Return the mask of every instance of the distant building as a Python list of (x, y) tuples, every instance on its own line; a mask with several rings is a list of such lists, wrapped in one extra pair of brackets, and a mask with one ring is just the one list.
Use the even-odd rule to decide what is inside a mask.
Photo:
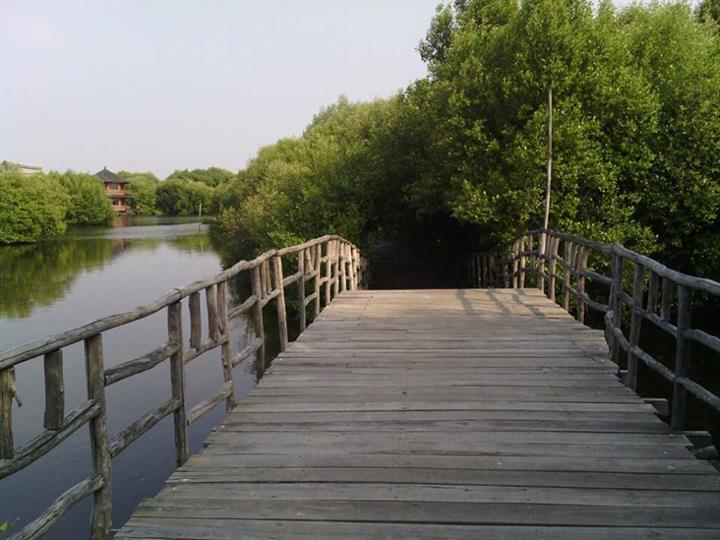
[(0, 166), (3, 172), (8, 172), (12, 170), (16, 170), (23, 174), (33, 174), (42, 172), (42, 166), (7, 161), (3, 161)]
[(114, 210), (117, 215), (128, 215), (131, 209), (128, 203), (129, 195), (126, 191), (126, 187), (130, 182), (118, 175), (104, 168), (94, 175), (104, 184), (106, 194), (111, 200)]

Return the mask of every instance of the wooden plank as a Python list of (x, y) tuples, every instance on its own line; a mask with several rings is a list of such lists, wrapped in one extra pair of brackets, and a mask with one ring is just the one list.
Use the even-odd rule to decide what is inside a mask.
[(696, 528), (628, 527), (580, 527), (430, 524), (398, 523), (376, 523), (345, 521), (275, 520), (232, 520), (165, 518), (159, 521), (135, 516), (116, 538), (137, 538), (213, 540), (235, 540), (240, 529), (245, 540), (266, 540), (270, 538), (288, 540), (334, 539), (373, 540), (380, 538), (391, 538), (395, 540), (411, 540), (437, 538), (457, 540), (476, 540), (480, 538), (491, 538), (495, 540), (535, 540), (539, 538), (550, 538), (558, 540), (615, 540), (620, 537), (641, 540), (659, 539), (696, 540), (711, 538), (712, 530)]
[(202, 505), (193, 500), (157, 501), (151, 499), (141, 504), (134, 515), (160, 518), (169, 517), (231, 519), (292, 519), (301, 516), (305, 519), (326, 520), (342, 519), (351, 516), (355, 521), (378, 522), (441, 523), (454, 524), (458, 523), (479, 524), (495, 523), (537, 525), (595, 526), (599, 523), (608, 526), (665, 527), (672, 526), (716, 529), (720, 527), (720, 515), (712, 505), (687, 508), (650, 507), (613, 505), (605, 506), (574, 504), (545, 504), (479, 503), (465, 502), (445, 503), (418, 501), (354, 501), (311, 500), (305, 501), (282, 500), (262, 501), (223, 500), (216, 499), (204, 500)]
[[(720, 537), (720, 476), (711, 465), (692, 456), (687, 437), (674, 432), (655, 415), (655, 409), (618, 381), (602, 333), (584, 327), (535, 289), (504, 291), (353, 291), (353, 252), (339, 242), (326, 253), (328, 299), (336, 289), (342, 293), (270, 367), (263, 378), (206, 440), (206, 447), (173, 475), (165, 489), (142, 505), (117, 537), (194, 538), (278, 537), (283, 538), (354, 538), (391, 536), (422, 537), (427, 531), (455, 531), (458, 538), (477, 538), (496, 530), (498, 538), (575, 537), (599, 538), (634, 537)], [(582, 264), (586, 247), (578, 243), (567, 258), (569, 276)], [(310, 255), (302, 265), (319, 264)], [(525, 264), (524, 273), (534, 272), (533, 266)]]
[(285, 484), (288, 491), (293, 490), (290, 484), (298, 482), (360, 484), (374, 483), (391, 485), (406, 484), (457, 486), (474, 485), (536, 487), (552, 487), (601, 489), (664, 490), (668, 492), (694, 491), (699, 492), (720, 492), (720, 475), (610, 472), (513, 470), (436, 468), (424, 467), (265, 467), (244, 467), (239, 462), (236, 467), (194, 468), (177, 472), (168, 480), (169, 484), (190, 484), (197, 483), (234, 485), (237, 490), (246, 490), (254, 483)]

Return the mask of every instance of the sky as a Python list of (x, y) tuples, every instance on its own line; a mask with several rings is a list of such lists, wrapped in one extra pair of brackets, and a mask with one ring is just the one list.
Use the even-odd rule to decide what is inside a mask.
[(112, 170), (151, 171), (163, 178), (176, 169), (219, 166), (234, 170), (244, 167), (260, 147), (287, 136), (298, 136), (318, 111), (344, 95), (354, 101), (390, 96), (427, 72), (415, 48), (426, 33), (438, 0), (65, 0), (0, 0), (0, 159), (40, 165), (46, 170), (96, 171), (105, 166)]
[(117, 0), (76, 1), (0, 0), (0, 70), (0, 160), (37, 164), (48, 170), (96, 171), (106, 166), (112, 170), (152, 171), (163, 178), (176, 169), (219, 166), (234, 170), (244, 167), (260, 147), (286, 136), (298, 136), (321, 108), (345, 95), (352, 101), (390, 96), (427, 72), (415, 49), (428, 27), (438, 0), (232, 0)]

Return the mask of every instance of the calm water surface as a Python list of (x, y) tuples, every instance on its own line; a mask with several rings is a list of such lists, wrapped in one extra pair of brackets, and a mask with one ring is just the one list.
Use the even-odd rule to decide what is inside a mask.
[[(206, 224), (164, 219), (144, 219), (116, 223), (114, 228), (90, 228), (73, 230), (60, 240), (25, 246), (0, 246), (0, 351), (154, 300), (174, 287), (222, 270), (220, 258), (211, 245)], [(86, 425), (41, 459), (11, 477), (0, 480), (0, 523), (10, 522), (9, 535), (40, 514), (61, 493), (91, 473), (89, 438)], [(174, 469), (173, 416), (168, 417), (113, 460), (113, 527), (121, 526), (142, 498), (154, 495)], [(170, 398), (169, 367), (166, 361), (151, 370), (107, 388), (110, 436)], [(103, 335), (106, 367), (140, 356), (161, 345), (166, 339), (166, 314), (164, 310), (153, 316)], [(44, 400), (42, 358), (21, 364), (16, 370), (17, 386), (24, 405), (13, 409), (15, 447), (21, 446), (42, 431)], [(218, 350), (204, 354), (186, 368), (187, 399), (189, 407), (213, 394), (222, 383), (222, 372)], [(82, 344), (64, 348), (66, 412), (87, 399)], [(90, 507), (88, 498), (74, 507), (46, 537), (50, 538), (87, 538)], [(191, 451), (196, 452), (211, 429), (222, 421), (225, 407), (220, 406), (190, 427)], [(254, 384), (255, 377), (249, 361), (236, 367), (235, 377), (238, 396), (247, 392)], [(247, 328), (247, 321), (237, 320), (234, 334), (243, 336)], [(188, 309), (183, 305), (184, 328), (188, 329)]]

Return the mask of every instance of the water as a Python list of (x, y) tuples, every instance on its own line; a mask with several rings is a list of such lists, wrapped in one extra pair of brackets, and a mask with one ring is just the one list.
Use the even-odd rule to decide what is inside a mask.
[[(221, 259), (210, 240), (207, 225), (185, 220), (144, 218), (118, 221), (113, 228), (86, 228), (72, 230), (62, 239), (24, 246), (0, 246), (0, 351), (154, 300), (176, 286), (222, 270)], [(58, 495), (91, 473), (89, 437), (86, 425), (49, 453), (17, 474), (0, 481), (0, 523), (9, 522), (11, 535), (46, 509)], [(120, 527), (143, 498), (154, 495), (175, 468), (172, 419), (171, 415), (134, 443), (113, 461), (113, 527)], [(168, 361), (157, 367), (107, 388), (109, 427), (112, 436), (171, 397)], [(166, 314), (163, 310), (154, 316), (103, 334), (106, 367), (146, 354), (163, 343), (166, 337)], [(14, 406), (13, 415), (16, 449), (42, 431), (44, 400), (42, 358), (36, 358), (17, 367), (16, 376), (23, 407)], [(205, 354), (187, 366), (186, 377), (188, 407), (211, 396), (223, 382), (218, 349)], [(85, 379), (82, 343), (63, 349), (66, 413), (86, 399)], [(87, 538), (91, 502), (88, 498), (72, 508), (48, 534), (47, 538)], [(211, 429), (222, 421), (225, 408), (221, 405), (189, 428), (191, 451), (196, 452)], [(254, 386), (255, 376), (247, 360), (234, 370), (238, 397)], [(234, 321), (234, 334), (244, 336), (248, 324), (245, 320)], [(187, 341), (188, 311), (183, 305), (183, 324)]]

